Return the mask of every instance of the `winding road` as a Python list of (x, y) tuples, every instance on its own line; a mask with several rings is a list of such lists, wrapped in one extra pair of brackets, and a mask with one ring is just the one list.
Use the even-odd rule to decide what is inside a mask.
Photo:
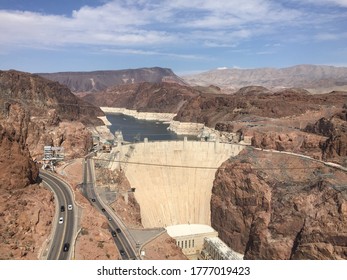
[(131, 259), (137, 259), (136, 253), (132, 246), (130, 240), (129, 242), (130, 237), (126, 234), (127, 232), (123, 225), (110, 207), (101, 200), (98, 195), (95, 191), (95, 182), (94, 165), (93, 160), (88, 157), (87, 156), (84, 162), (83, 186), (83, 192), (85, 196), (90, 202), (96, 208), (105, 215), (108, 220), (110, 229), (110, 233), (112, 236), (122, 259), (126, 260)]
[[(53, 220), (53, 234), (48, 246), (47, 260), (64, 260), (71, 259), (71, 253), (73, 250), (73, 239), (75, 231), (76, 226), (75, 215), (75, 207), (72, 193), (69, 186), (64, 181), (54, 174), (50, 172), (41, 170), (40, 172), (40, 176), (45, 186), (52, 190), (55, 196), (56, 204), (56, 212), (55, 217)], [(59, 222), (60, 218), (63, 218), (63, 223)], [(64, 205), (64, 211), (60, 208)], [(67, 249), (65, 244), (69, 244)], [(71, 205), (69, 210), (68, 205)]]

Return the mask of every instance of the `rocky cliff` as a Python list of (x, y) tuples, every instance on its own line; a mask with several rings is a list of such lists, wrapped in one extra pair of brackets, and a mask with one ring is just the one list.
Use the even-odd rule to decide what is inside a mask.
[(49, 73), (39, 73), (38, 75), (65, 85), (73, 92), (97, 92), (105, 90), (106, 88), (118, 85), (133, 84), (147, 82), (153, 83), (168, 82), (183, 84), (186, 84), (183, 80), (174, 74), (171, 69), (156, 67), (151, 68), (130, 69), (120, 70), (101, 71), (83, 72), (71, 72)]
[(91, 135), (86, 126), (102, 125), (104, 123), (96, 116), (104, 116), (103, 112), (98, 108), (78, 98), (70, 92), (68, 88), (59, 84), (60, 83), (50, 81), (36, 75), (15, 71), (0, 71), (0, 100), (3, 110), (14, 104), (20, 104), (22, 109), (25, 110), (27, 118), (29, 118), (26, 142), (33, 157), (39, 159), (43, 153), (43, 146), (48, 145), (63, 146), (67, 157), (71, 157), (84, 154), (91, 147)]
[(243, 88), (231, 95), (201, 94), (190, 99), (179, 111), (175, 120), (191, 122), (200, 122), (210, 127), (214, 127), (219, 122), (224, 122), (238, 120), (242, 120), (245, 124), (250, 123), (257, 119), (272, 118), (272, 119), (296, 116), (304, 113), (310, 110), (318, 111), (322, 107), (340, 106), (344, 103), (346, 96), (341, 94), (336, 93), (316, 95), (312, 95), (307, 91), (299, 89), (288, 89), (273, 92), (263, 87), (258, 87), (252, 86)]
[(38, 177), (38, 168), (31, 158), (29, 150), (26, 144), (27, 135), (30, 134), (29, 127), (30, 118), (23, 107), (18, 104), (7, 104), (5, 107), (3, 102), (0, 114), (0, 212), (0, 259), (35, 259), (39, 258), (40, 248), (47, 237), (51, 229), (51, 223), (54, 211), (53, 196), (49, 191), (35, 184)]
[(305, 131), (316, 134), (326, 136), (328, 139), (321, 141), (320, 146), (322, 150), (323, 154), (323, 159), (330, 161), (334, 161), (340, 164), (347, 166), (347, 103), (341, 108), (341, 112), (338, 112), (328, 119), (324, 117), (319, 119), (316, 123), (306, 125)]
[(236, 157), (225, 162), (217, 172), (212, 191), (211, 208), (211, 224), (218, 232), (222, 240), (235, 250), (244, 254), (246, 259), (347, 259), (347, 186), (347, 173), (330, 168), (319, 163), (305, 159), (279, 153), (270, 153), (259, 151), (249, 150)]
[(66, 156), (82, 156), (89, 148), (91, 137), (86, 125), (95, 125), (103, 123), (95, 117), (103, 114), (99, 109), (78, 99), (65, 87), (32, 74), (15, 71), (0, 71), (0, 206), (0, 259), (40, 259), (40, 251), (43, 244), (50, 234), (54, 211), (53, 194), (38, 184), (38, 167), (31, 157), (36, 156), (40, 161), (43, 151), (43, 145), (59, 145), (65, 148)]
[(112, 87), (102, 92), (98, 93), (85, 95), (82, 99), (94, 105), (104, 107), (114, 107), (132, 109), (141, 112), (175, 113), (177, 113), (183, 105), (187, 103), (192, 97), (198, 96), (200, 92), (190, 87), (174, 83), (144, 83)]
[(345, 92), (334, 92), (323, 94), (313, 95), (303, 89), (287, 89), (273, 92), (263, 87), (252, 86), (243, 88), (231, 95), (222, 95), (200, 94), (192, 98), (183, 105), (174, 119), (183, 122), (195, 122), (204, 124), (217, 130), (238, 133), (252, 138), (252, 145), (259, 148), (289, 151), (306, 154), (321, 159), (332, 159), (340, 164), (346, 160), (345, 144), (346, 130), (344, 121), (345, 111), (341, 111), (347, 97)]

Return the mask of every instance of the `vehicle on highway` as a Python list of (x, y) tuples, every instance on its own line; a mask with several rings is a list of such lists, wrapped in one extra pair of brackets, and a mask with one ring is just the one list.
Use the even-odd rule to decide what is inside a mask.
[(63, 220), (64, 221), (62, 216), (61, 218), (60, 216), (59, 220), (59, 224), (63, 224)]
[(65, 206), (63, 204), (60, 209), (61, 209), (61, 212), (64, 212), (65, 210)]
[(111, 217), (108, 217), (108, 220), (111, 221), (112, 221)]
[(116, 237), (116, 232), (115, 231), (111, 231), (112, 236), (115, 237)]
[(93, 198), (90, 200), (93, 202), (95, 202), (95, 199)]
[(70, 203), (68, 206), (68, 210), (70, 210), (71, 211), (73, 207), (72, 206)]
[(103, 208), (101, 209), (103, 213), (104, 212), (107, 211)]
[(116, 231), (117, 233), (121, 233), (121, 229), (119, 228), (117, 228)]
[(122, 249), (120, 249), (120, 254), (121, 256), (125, 256), (125, 251)]
[(70, 244), (69, 243), (65, 243), (63, 249), (64, 252), (67, 252), (69, 250)]

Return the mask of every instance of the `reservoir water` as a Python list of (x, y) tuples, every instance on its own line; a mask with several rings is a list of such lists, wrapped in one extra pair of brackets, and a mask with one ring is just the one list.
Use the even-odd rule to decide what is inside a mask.
[[(121, 114), (106, 114), (107, 118), (112, 125), (109, 127), (110, 131), (114, 134), (116, 130), (121, 130), (123, 135), (124, 140), (130, 142), (141, 141), (145, 138), (149, 138), (149, 141), (168, 140), (183, 140), (186, 135), (178, 135), (172, 131), (166, 130), (170, 124), (156, 121), (139, 120), (133, 117)], [(187, 136), (187, 138), (192, 140), (197, 138), (192, 136)]]

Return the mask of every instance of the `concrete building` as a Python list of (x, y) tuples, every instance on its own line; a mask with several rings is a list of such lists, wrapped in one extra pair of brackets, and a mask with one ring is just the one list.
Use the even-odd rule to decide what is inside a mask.
[(213, 237), (208, 237), (204, 238), (203, 247), (200, 254), (199, 259), (208, 260), (212, 259), (213, 260), (241, 260), (243, 259), (243, 255), (234, 251), (227, 246), (219, 237), (215, 236)]
[(217, 237), (218, 233), (211, 227), (207, 225), (195, 224), (181, 224), (179, 225), (175, 225), (166, 227), (167, 232), (176, 242), (177, 246), (181, 248), (183, 253), (190, 259), (198, 259), (202, 250), (203, 250), (204, 240), (208, 237)]

